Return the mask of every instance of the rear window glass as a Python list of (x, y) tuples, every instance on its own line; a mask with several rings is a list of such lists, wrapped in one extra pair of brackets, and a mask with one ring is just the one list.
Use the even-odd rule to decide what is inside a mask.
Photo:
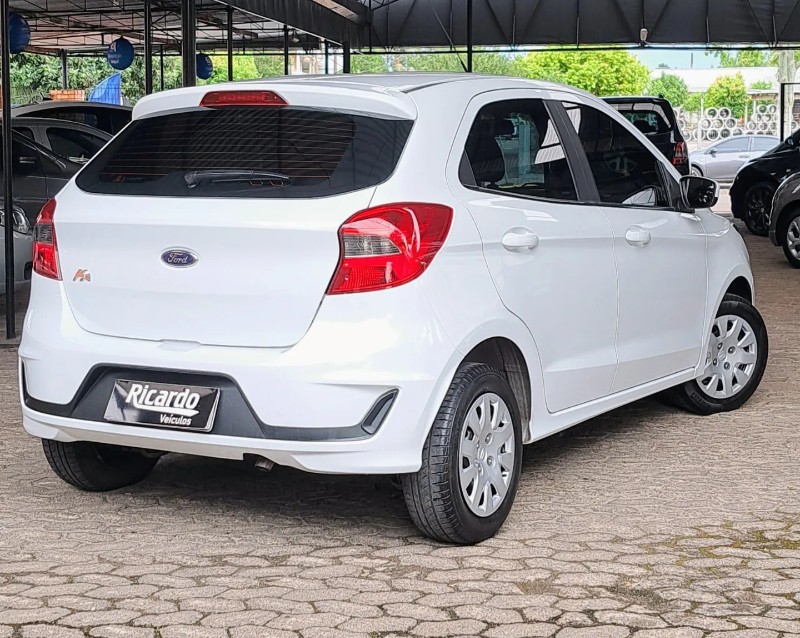
[(183, 197), (225, 197), (300, 198), (329, 196), (373, 186), (387, 179), (394, 170), (411, 129), (412, 121), (305, 108), (228, 108), (195, 110), (136, 120), (98, 154), (78, 176), (77, 183), (81, 189), (94, 193)]
[(670, 132), (673, 128), (672, 119), (662, 106), (656, 103), (636, 103), (632, 104), (612, 104), (622, 115), (632, 123), (641, 131), (646, 134), (661, 134)]

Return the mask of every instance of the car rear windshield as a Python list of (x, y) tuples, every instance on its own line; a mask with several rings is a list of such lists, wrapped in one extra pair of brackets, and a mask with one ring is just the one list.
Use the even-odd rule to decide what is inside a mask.
[(78, 176), (76, 185), (88, 192), (107, 194), (182, 197), (222, 197), (301, 198), (330, 196), (373, 186), (387, 179), (394, 170), (412, 127), (412, 121), (308, 108), (227, 107), (216, 109), (204, 108), (136, 120), (97, 155)]
[(622, 103), (612, 104), (621, 114), (638, 128), (645, 134), (661, 134), (670, 132), (675, 126), (674, 117), (670, 108), (666, 108), (659, 103), (645, 102), (640, 103)]

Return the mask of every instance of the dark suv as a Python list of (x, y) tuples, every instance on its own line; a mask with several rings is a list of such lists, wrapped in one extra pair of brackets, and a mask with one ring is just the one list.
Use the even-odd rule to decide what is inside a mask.
[(736, 175), (730, 191), (732, 213), (735, 217), (743, 220), (752, 234), (766, 236), (769, 230), (769, 222), (773, 198), (778, 188), (785, 179), (800, 170), (800, 129), (794, 134), (760, 157), (745, 164)]
[(690, 171), (688, 154), (686, 142), (681, 133), (671, 103), (662, 97), (609, 97), (603, 99), (635, 125), (671, 162), (681, 175), (688, 175)]

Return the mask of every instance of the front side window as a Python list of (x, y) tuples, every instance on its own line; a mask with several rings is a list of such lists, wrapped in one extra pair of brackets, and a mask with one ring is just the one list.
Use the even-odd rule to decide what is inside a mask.
[(563, 103), (568, 115), (577, 133), (598, 189), (600, 201), (606, 204), (641, 207), (669, 207), (669, 199), (663, 181), (658, 159), (632, 132), (608, 115), (592, 107), (569, 103)]
[(726, 141), (720, 144), (716, 148), (717, 152), (722, 153), (726, 153), (747, 152), (749, 147), (749, 140), (745, 137), (738, 137), (738, 138)]
[(475, 184), (479, 187), (512, 195), (573, 201), (578, 198), (569, 164), (554, 124), (542, 100), (507, 100), (486, 105), (479, 111), (469, 133), (465, 150)]

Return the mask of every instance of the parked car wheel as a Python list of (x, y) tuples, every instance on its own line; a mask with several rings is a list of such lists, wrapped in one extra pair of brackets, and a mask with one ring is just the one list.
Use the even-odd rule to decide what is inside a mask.
[(738, 409), (749, 399), (758, 387), (766, 366), (768, 355), (768, 337), (763, 319), (754, 306), (744, 298), (728, 293), (721, 304), (712, 327), (707, 350), (705, 371), (698, 379), (685, 383), (673, 389), (671, 397), (676, 404), (697, 414), (706, 415)]
[(139, 452), (113, 445), (100, 444), (89, 442), (74, 442), (68, 443), (43, 439), (42, 443), (45, 456), (51, 468), (61, 479), (77, 488), (88, 491), (108, 491), (128, 486), (139, 482), (148, 476), (158, 461), (158, 457), (148, 457)]
[(787, 220), (783, 223), (784, 231), (780, 239), (785, 255), (790, 265), (796, 268), (800, 268), (800, 207), (792, 212)]
[(701, 169), (696, 165), (691, 165), (690, 174), (694, 176), (703, 176), (703, 173)]
[(760, 182), (750, 187), (747, 192), (744, 199), (743, 221), (751, 233), (758, 236), (766, 236), (768, 233), (768, 218), (771, 207), (773, 197), (775, 193), (775, 188), (767, 182)]
[(422, 453), (422, 467), (418, 472), (401, 476), (405, 500), (411, 517), (424, 534), (439, 541), (463, 544), (473, 544), (491, 537), (498, 531), (507, 517), (515, 497), (521, 468), (522, 446), (520, 414), (511, 388), (502, 373), (484, 364), (469, 363), (463, 366), (455, 376), (429, 434)]

